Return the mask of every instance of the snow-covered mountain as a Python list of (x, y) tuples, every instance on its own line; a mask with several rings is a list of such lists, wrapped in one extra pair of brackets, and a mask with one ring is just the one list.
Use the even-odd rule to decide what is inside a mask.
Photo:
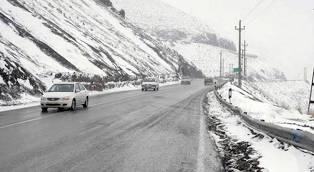
[(163, 41), (172, 43), (179, 42), (186, 42), (201, 43), (221, 47), (232, 50), (237, 50), (233, 42), (226, 39), (218, 36), (210, 27), (204, 24), (196, 18), (189, 15), (181, 11), (166, 4), (159, 0), (116, 0), (111, 0), (117, 7), (125, 9), (126, 13), (126, 18), (134, 23), (144, 29), (152, 35)]
[(164, 74), (174, 74), (178, 73), (178, 69), (183, 66), (197, 75), (203, 75), (194, 66), (186, 62), (181, 55), (150, 36), (144, 31), (128, 22), (124, 21), (124, 17), (121, 12), (117, 10), (111, 5), (109, 0), (56, 0), (52, 1), (48, 0), (1, 0), (0, 5), (0, 94), (0, 100), (9, 100), (17, 98), (19, 93), (26, 92), (32, 94), (42, 92), (45, 88), (45, 80), (42, 76), (48, 73), (59, 73), (72, 72), (95, 75), (122, 80), (128, 79), (131, 76), (155, 75)]
[[(211, 28), (195, 18), (159, 0), (127, 0), (111, 0), (117, 7), (125, 9), (126, 13), (127, 19), (141, 27), (154, 36), (176, 50), (181, 54), (189, 61), (193, 63), (204, 72), (207, 76), (219, 76), (219, 55), (222, 50), (224, 61), (224, 72), (228, 73), (238, 66), (238, 57), (236, 50), (235, 43), (225, 38), (219, 37), (219, 33), (214, 32)], [(285, 77), (283, 73), (275, 68), (268, 65), (261, 57), (257, 57), (253, 55), (248, 57), (248, 78), (253, 81), (274, 80), (285, 80)]]

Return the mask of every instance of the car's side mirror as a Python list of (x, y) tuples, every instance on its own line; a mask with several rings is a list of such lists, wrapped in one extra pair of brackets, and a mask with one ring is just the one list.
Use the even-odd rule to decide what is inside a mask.
[(76, 93), (80, 92), (80, 90), (78, 89), (76, 89), (75, 92)]

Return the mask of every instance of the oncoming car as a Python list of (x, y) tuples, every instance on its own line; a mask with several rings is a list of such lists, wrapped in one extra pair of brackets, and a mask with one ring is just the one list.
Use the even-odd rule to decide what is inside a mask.
[(142, 83), (142, 91), (146, 91), (150, 89), (154, 91), (158, 91), (159, 89), (159, 82), (158, 78), (145, 78)]
[(42, 112), (47, 112), (48, 108), (69, 109), (70, 109), (75, 112), (77, 105), (82, 105), (84, 109), (88, 107), (89, 98), (88, 93), (86, 89), (82, 84), (78, 83), (59, 83), (53, 85), (49, 88), (47, 92), (45, 92), (41, 98), (41, 106)]

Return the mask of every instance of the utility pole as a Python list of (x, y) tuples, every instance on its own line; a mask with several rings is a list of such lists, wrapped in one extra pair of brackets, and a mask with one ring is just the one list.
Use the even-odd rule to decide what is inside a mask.
[(246, 54), (248, 43), (247, 45), (246, 40), (244, 40), (243, 49), (243, 53), (244, 67), (243, 65), (244, 69), (244, 76), (246, 79), (247, 75), (247, 61)]
[(241, 22), (241, 20), (239, 20), (239, 24), (238, 28), (236, 25), (235, 27), (235, 31), (236, 29), (239, 33), (239, 44), (238, 51), (239, 55), (238, 53), (239, 58), (238, 56), (239, 60), (238, 73), (238, 85), (241, 89), (242, 85), (242, 74), (241, 59), (241, 34), (244, 29), (245, 31), (245, 27), (246, 26), (242, 27)]
[(308, 114), (310, 114), (310, 110), (311, 104), (314, 104), (314, 100), (312, 100), (312, 93), (314, 85), (314, 69), (313, 67), (313, 72), (311, 85), (310, 94), (309, 101), (308, 110)]

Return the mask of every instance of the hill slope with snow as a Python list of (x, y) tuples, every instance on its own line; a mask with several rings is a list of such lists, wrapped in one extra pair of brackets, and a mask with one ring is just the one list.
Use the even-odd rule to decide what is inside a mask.
[(181, 65), (200, 75), (202, 74), (195, 67), (186, 62), (180, 54), (154, 39), (148, 35), (142, 30), (123, 20), (113, 7), (107, 7), (105, 3), (97, 0), (71, 0), (67, 1), (59, 0), (52, 1), (46, 0), (35, 0), (31, 1), (25, 0), (1, 0), (0, 5), (0, 82), (1, 86), (0, 93), (0, 99), (7, 100), (18, 98), (7, 92), (15, 92), (40, 93), (44, 90), (46, 85), (41, 77), (47, 73), (63, 73), (72, 72), (95, 75), (122, 80), (128, 79), (131, 76), (138, 76), (168, 74), (176, 74)]
[[(219, 33), (215, 33), (212, 29), (195, 18), (159, 0), (152, 0), (148, 1), (144, 0), (131, 0), (127, 1), (123, 0), (111, 0), (115, 5), (126, 10), (127, 18), (129, 20), (141, 27), (154, 36), (176, 50), (181, 54), (189, 61), (193, 63), (204, 72), (208, 76), (219, 76), (219, 54), (222, 50), (225, 63), (225, 73), (229, 73), (232, 67), (235, 68), (238, 66), (238, 57), (235, 45), (233, 41), (219, 37)], [(284, 74), (275, 68), (270, 66), (262, 59), (253, 56), (248, 59), (248, 79), (253, 81), (278, 80), (286, 80)]]
[(233, 42), (224, 38), (220, 37), (207, 25), (203, 24), (200, 20), (185, 13), (159, 0), (127, 0), (111, 0), (117, 7), (125, 9), (126, 13), (126, 18), (140, 27), (144, 29), (152, 35), (163, 41), (173, 43), (180, 41), (188, 42), (199, 43), (221, 47), (223, 47), (227, 49), (236, 50), (236, 48)]

